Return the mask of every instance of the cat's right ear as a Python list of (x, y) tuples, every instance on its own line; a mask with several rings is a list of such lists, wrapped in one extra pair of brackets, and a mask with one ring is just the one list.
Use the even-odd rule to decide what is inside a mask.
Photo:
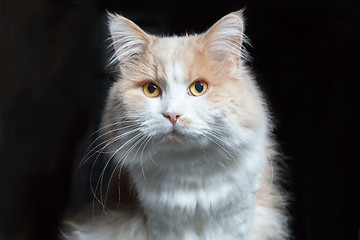
[(111, 45), (114, 47), (115, 53), (111, 59), (109, 64), (113, 64), (117, 62), (121, 64), (128, 63), (137, 58), (145, 51), (146, 47), (150, 41), (150, 36), (147, 34), (138, 26), (133, 22), (126, 18), (122, 16), (115, 14), (108, 13), (108, 22), (109, 30), (111, 35), (112, 43)]

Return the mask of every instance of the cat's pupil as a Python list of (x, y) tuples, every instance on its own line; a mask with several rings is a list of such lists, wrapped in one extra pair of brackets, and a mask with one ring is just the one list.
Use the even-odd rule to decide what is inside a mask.
[(204, 87), (202, 82), (198, 82), (195, 84), (195, 88), (197, 92), (201, 93), (203, 91)]
[(148, 90), (151, 94), (154, 93), (156, 89), (156, 85), (152, 84), (149, 84), (148, 89)]

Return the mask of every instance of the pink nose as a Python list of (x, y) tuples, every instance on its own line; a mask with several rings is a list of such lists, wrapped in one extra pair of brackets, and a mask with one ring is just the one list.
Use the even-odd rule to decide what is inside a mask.
[(171, 123), (173, 125), (176, 123), (179, 118), (180, 118), (181, 114), (171, 113), (166, 113), (162, 115), (164, 116), (164, 117), (168, 119)]

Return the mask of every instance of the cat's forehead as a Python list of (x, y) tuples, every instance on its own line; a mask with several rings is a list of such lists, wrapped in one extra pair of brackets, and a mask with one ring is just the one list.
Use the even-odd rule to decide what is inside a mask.
[(193, 62), (194, 52), (196, 52), (198, 47), (195, 42), (193, 37), (169, 37), (163, 38), (156, 39), (150, 49), (153, 56), (153, 63), (156, 68), (157, 75), (158, 81), (186, 82), (192, 81), (192, 73), (191, 62)]

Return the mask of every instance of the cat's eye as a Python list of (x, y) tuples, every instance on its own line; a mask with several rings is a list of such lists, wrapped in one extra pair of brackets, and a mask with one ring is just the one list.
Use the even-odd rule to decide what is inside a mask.
[(143, 85), (143, 90), (146, 95), (150, 97), (157, 97), (161, 94), (161, 90), (160, 87), (159, 87), (155, 84), (151, 82), (148, 82)]
[(190, 93), (194, 96), (198, 96), (203, 95), (206, 91), (208, 87), (207, 83), (206, 83), (203, 81), (197, 81), (193, 83), (189, 88)]

